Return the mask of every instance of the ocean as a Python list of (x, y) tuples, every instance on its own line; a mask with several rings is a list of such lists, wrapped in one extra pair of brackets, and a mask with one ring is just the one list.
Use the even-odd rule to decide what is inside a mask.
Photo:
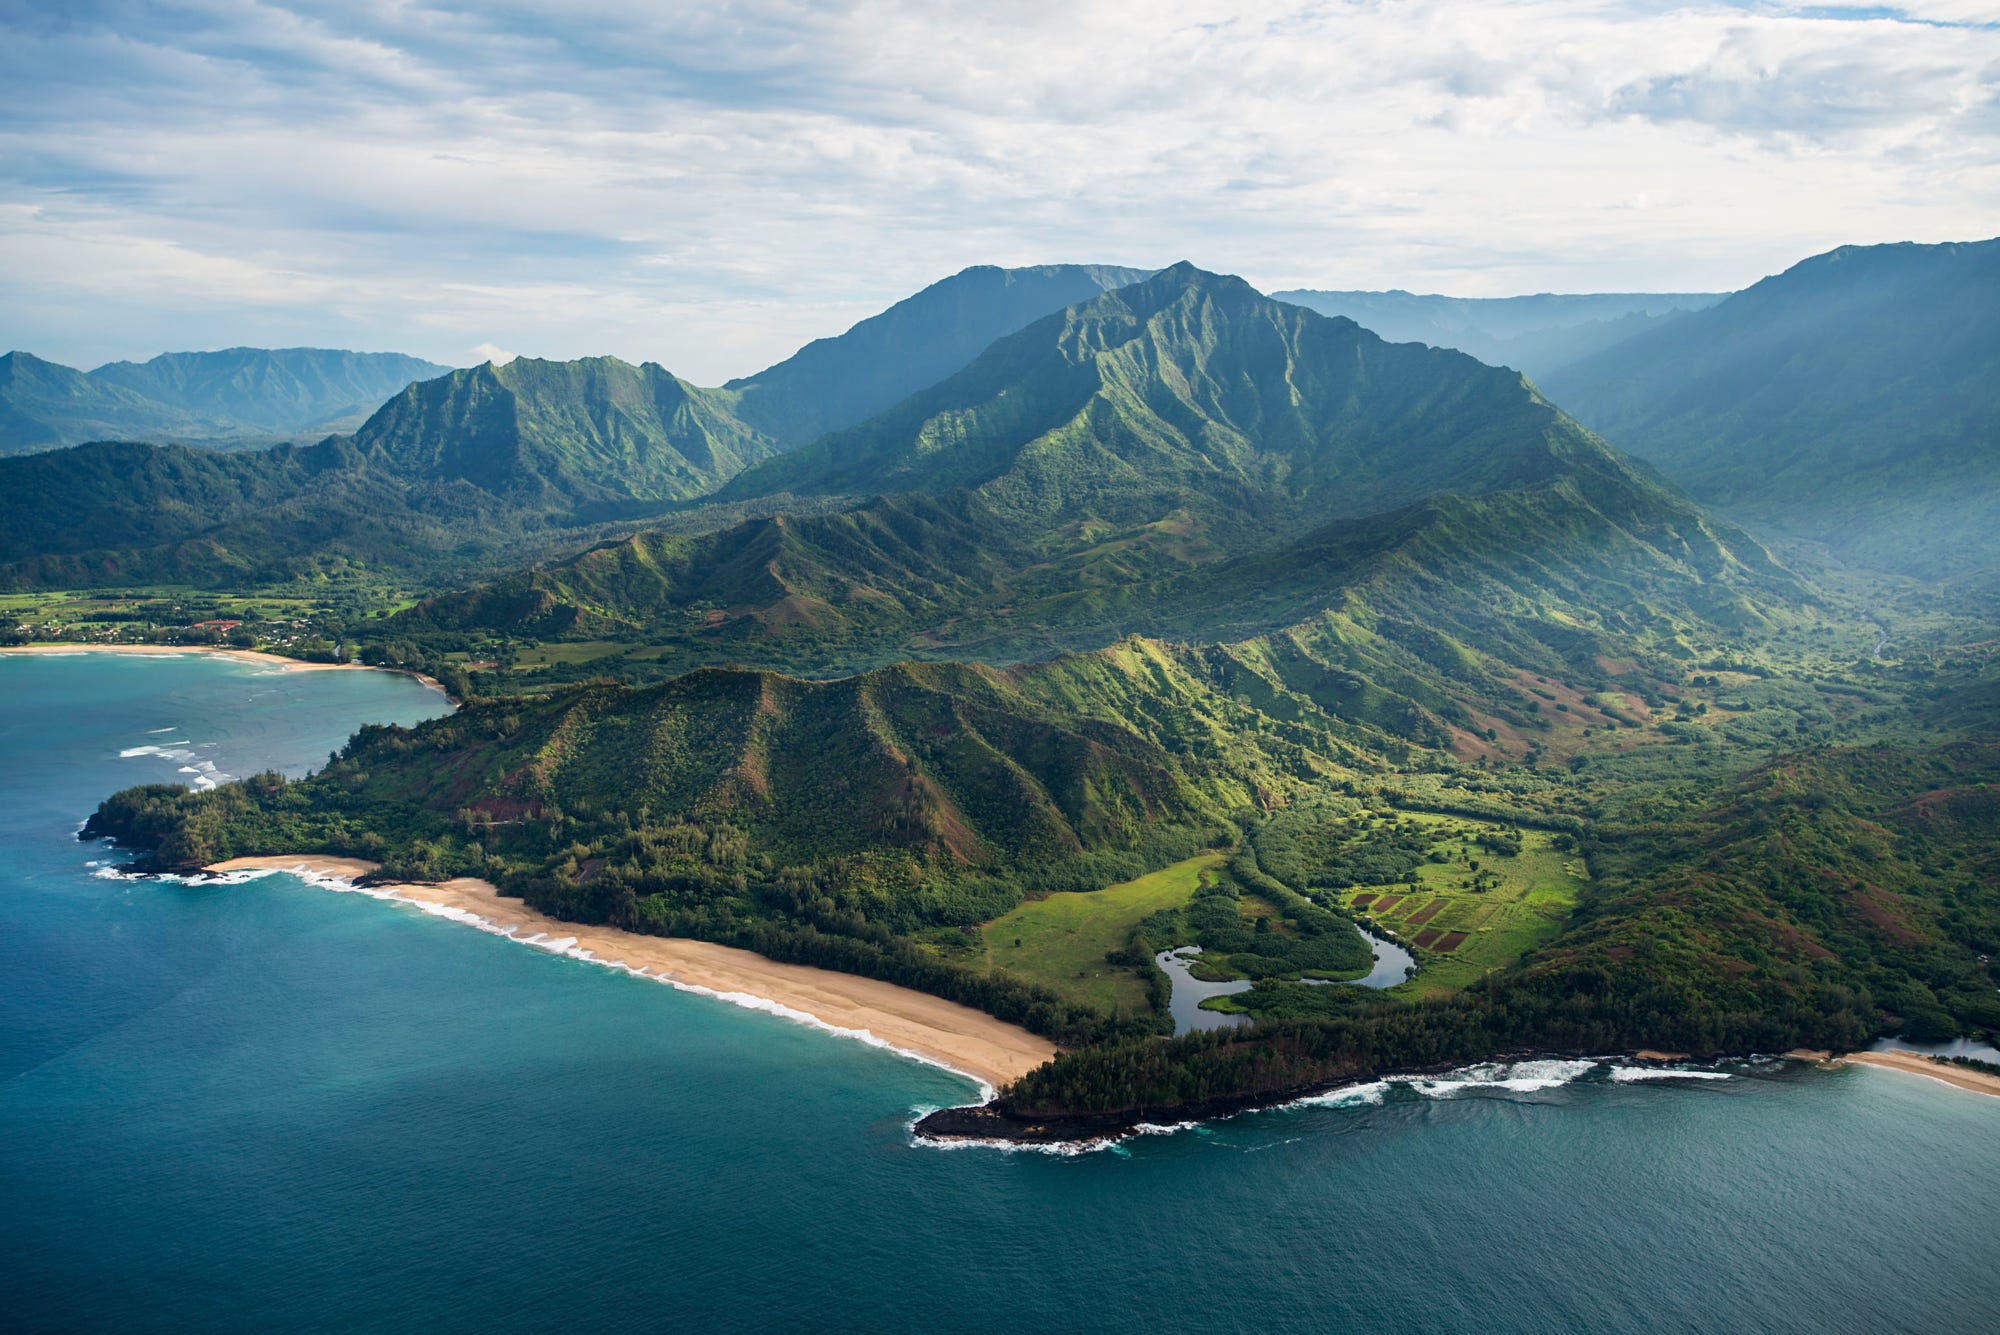
[(913, 1117), (974, 1094), (966, 1079), (786, 1020), (518, 946), (391, 902), (318, 890), (282, 874), (228, 886), (114, 879), (107, 850), (73, 834), (98, 799), (120, 786), (313, 767), (359, 723), (420, 720), (445, 704), (409, 678), (368, 672), (289, 673), (218, 659), (0, 656), (0, 1287), (9, 1329), (265, 1331), (641, 1329), (927, 1331), (2000, 1331), (2000, 1102), (1897, 1073), (1756, 1063), (1686, 1080), (1623, 1080), (1612, 1064), (1540, 1063), (1391, 1086), (1067, 1155), (913, 1144)]

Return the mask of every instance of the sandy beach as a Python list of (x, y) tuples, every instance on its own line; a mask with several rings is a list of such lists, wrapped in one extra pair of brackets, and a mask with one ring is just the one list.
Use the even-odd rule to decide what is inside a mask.
[(376, 670), (359, 663), (312, 663), (266, 652), (221, 646), (192, 645), (119, 644), (76, 642), (43, 642), (28, 645), (0, 647), (0, 653), (35, 654), (70, 654), (94, 652), (108, 652), (139, 655), (205, 654), (294, 670)]
[(442, 685), (428, 676), (398, 668), (384, 668), (358, 663), (315, 663), (266, 652), (222, 646), (44, 642), (21, 646), (0, 646), (0, 654), (50, 654), (57, 655), (105, 652), (145, 656), (200, 654), (230, 659), (293, 671), (393, 671), (412, 677), (431, 688), (443, 692)]
[[(971, 1008), (885, 982), (827, 970), (776, 962), (749, 951), (694, 940), (648, 936), (606, 927), (575, 924), (547, 917), (482, 880), (462, 878), (438, 884), (399, 884), (369, 889), (431, 910), (474, 917), (485, 927), (525, 939), (541, 934), (552, 941), (571, 941), (569, 950), (724, 996), (754, 998), (796, 1012), (834, 1029), (867, 1037), (972, 1077), (996, 1089), (1050, 1059), (1057, 1050), (1051, 1042)], [(321, 856), (272, 856), (234, 859), (209, 866), (208, 871), (278, 870), (350, 881), (375, 871), (378, 865), (364, 860)]]
[(1900, 1050), (1847, 1053), (1842, 1060), (1865, 1065), (1928, 1077), (1963, 1090), (2000, 1097), (2000, 1077), (1971, 1069), (1934, 1061), (1924, 1055)]

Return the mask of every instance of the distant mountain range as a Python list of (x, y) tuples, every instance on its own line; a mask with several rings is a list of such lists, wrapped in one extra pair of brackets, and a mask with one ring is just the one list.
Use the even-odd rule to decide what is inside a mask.
[[(1101, 266), (968, 269), (756, 375), (712, 389), (611, 358), (480, 366), (401, 384), (353, 434), (227, 464), (163, 446), (90, 446), (0, 465), (0, 582), (19, 586), (279, 577), (299, 560), (338, 556), (434, 577), (510, 568), (675, 515), (654, 543), (717, 542), (745, 517), (788, 515), (791, 547), (829, 512), (909, 493), (939, 498), (923, 540), (972, 564), (908, 569), (913, 580), (1031, 592), (1017, 571), (996, 585), (989, 555), (1056, 573), (1107, 532), (1123, 532), (1113, 579), (1156, 578), (1446, 495), (1472, 498), (1605, 473), (1596, 445), (1515, 375), (1450, 351), (1396, 342), (1395, 314), (1502, 340), (1643, 324), (1632, 337), (1543, 378), (1554, 401), (1747, 523), (1827, 541), (1848, 558), (1922, 572), (1965, 570), (1985, 559), (1994, 522), (1995, 244), (1838, 250), (1711, 306), (1704, 294), (1521, 298), (1479, 303), (1393, 294), (1290, 294), (1360, 307), (1390, 338), (1183, 265), (1155, 274)], [(74, 372), (17, 352), (0, 361), (0, 433), (10, 440), (63, 428), (116, 437), (272, 429), (328, 410), (378, 384), (438, 368), (406, 358), (236, 350)], [(909, 506), (856, 522), (865, 547), (916, 522)], [(577, 610), (578, 624), (629, 625), (635, 611), (607, 604)], [(1090, 623), (1073, 597), (1052, 625)], [(676, 606), (682, 593), (638, 594), (640, 605)], [(63, 496), (61, 523), (47, 522), (49, 496)], [(1541, 439), (1539, 456), (1497, 443)]]
[(1652, 329), (1667, 325), (1683, 314), (1712, 306), (1728, 294), (1704, 293), (1543, 294), (1502, 298), (1464, 298), (1404, 292), (1328, 291), (1301, 289), (1272, 293), (1275, 299), (1353, 320), (1392, 342), (1417, 342), (1462, 351), (1492, 365), (1513, 367), (1537, 379)]
[(622, 639), (649, 647), (638, 668), (652, 674), (728, 660), (816, 672), (859, 670), (914, 656), (1016, 662), (1057, 651), (1097, 649), (1129, 633), (1241, 644), (1242, 679), (1315, 700), (1383, 737), (1442, 745), (1471, 721), (1467, 700), (1491, 712), (1518, 708), (1507, 676), (1527, 665), (1545, 671), (1760, 617), (1759, 603), (1796, 601), (1801, 590), (1746, 534), (1708, 521), (1687, 498), (1621, 458), (1537, 395), (1521, 377), (1454, 352), (1385, 342), (1351, 322), (1269, 300), (1238, 280), (1182, 265), (1049, 316), (994, 344), (963, 370), (864, 424), (745, 470), (720, 495), (781, 508), (813, 494), (875, 497), (835, 513), (780, 513), (701, 533), (644, 532), (562, 563), (431, 599), (382, 628), (388, 638)]
[[(819, 425), (847, 427), (976, 356), (997, 337), (1139, 272), (1095, 266), (1046, 266), (1015, 271), (978, 266), (942, 281), (836, 338), (820, 340), (764, 373), (714, 389), (693, 386), (653, 363), (637, 367), (610, 357), (554, 362), (523, 358), (396, 382), (353, 435), (228, 462), (176, 444), (106, 444), (103, 440), (211, 440), (217, 393), (176, 390), (184, 407), (18, 353), (1, 364), (0, 438), (35, 438), (26, 449), (47, 450), (54, 420), (99, 442), (0, 464), (0, 584), (48, 585), (273, 578), (306, 564), (346, 558), (412, 573), (545, 555), (556, 534), (571, 533), (572, 550), (591, 541), (589, 526), (661, 513), (711, 494), (743, 468), (785, 450)], [(66, 496), (59, 518), (38, 497)], [(184, 369), (143, 383), (192, 381)]]
[(2000, 564), (2000, 239), (1974, 243), (1845, 247), (1811, 258), (1722, 301), (1565, 368), (1542, 382), (1551, 396), (1618, 446), (1655, 463), (1700, 498), (1753, 523), (1816, 540), (1849, 561), (1930, 576), (1989, 574)]
[(213, 352), (165, 353), (144, 363), (114, 362), (85, 373), (17, 351), (0, 358), (0, 455), (23, 453), (97, 440), (134, 439), (248, 446), (293, 436), (317, 437), (355, 428), (389, 397), (411, 383), (445, 374), (450, 368), (396, 353), (364, 353), (306, 348), (280, 349), (235, 348)]

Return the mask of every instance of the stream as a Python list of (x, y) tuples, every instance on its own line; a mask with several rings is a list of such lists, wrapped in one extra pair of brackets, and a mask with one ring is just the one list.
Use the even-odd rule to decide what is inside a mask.
[[(1171, 987), (1169, 1008), (1176, 1036), (1193, 1031), (1232, 1028), (1253, 1023), (1249, 1015), (1202, 1009), (1202, 1002), (1212, 997), (1231, 995), (1249, 990), (1253, 983), (1245, 978), (1211, 983), (1194, 977), (1191, 962), (1203, 952), (1200, 946), (1187, 946), (1156, 953), (1154, 962), (1169, 976)], [(1399, 944), (1356, 927), (1369, 940), (1375, 958), (1372, 970), (1361, 979), (1343, 980), (1308, 978), (1299, 980), (1311, 986), (1344, 984), (1383, 989), (1403, 982), (1415, 962), (1410, 953)]]

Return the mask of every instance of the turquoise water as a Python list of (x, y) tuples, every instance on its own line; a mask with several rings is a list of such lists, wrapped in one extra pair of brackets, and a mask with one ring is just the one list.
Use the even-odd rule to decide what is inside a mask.
[(406, 679), (369, 673), (275, 675), (227, 662), (0, 658), (0, 1178), (0, 1307), (10, 1328), (41, 1330), (518, 1330), (596, 1328), (910, 1330), (1915, 1331), (2000, 1329), (1993, 1265), (2000, 1228), (2000, 1103), (1887, 1072), (1757, 1069), (1723, 1080), (1620, 1085), (1598, 1068), (1561, 1086), (1562, 1070), (1500, 1072), (1517, 1086), (1388, 1087), (1366, 1102), (1279, 1111), (1073, 1157), (915, 1146), (905, 1131), (914, 1111), (969, 1095), (963, 1079), (771, 1017), (529, 950), (392, 904), (310, 889), (282, 875), (225, 888), (98, 879), (71, 831), (97, 798), (117, 785), (178, 775), (181, 761), (120, 751), (181, 740), (224, 773), (315, 764), (356, 723), (434, 713), (441, 703)]

